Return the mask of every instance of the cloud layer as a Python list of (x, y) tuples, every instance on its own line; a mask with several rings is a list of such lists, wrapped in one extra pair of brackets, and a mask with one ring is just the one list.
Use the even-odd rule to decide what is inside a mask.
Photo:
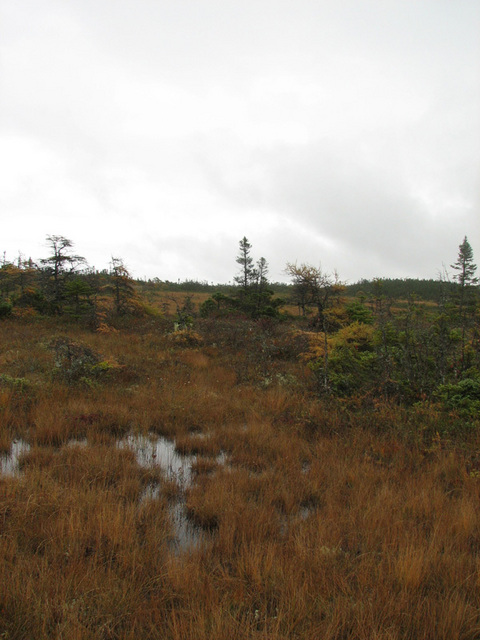
[(182, 2), (143, 0), (32, 0), (21, 3), (5, 0), (2, 6), (0, 113), (0, 203), (3, 226), (3, 249), (12, 260), (20, 250), (36, 259), (45, 254), (44, 238), (48, 234), (66, 235), (75, 242), (77, 251), (100, 269), (106, 266), (111, 255), (123, 257), (136, 276), (229, 281), (234, 276), (238, 240), (246, 234), (254, 246), (255, 256), (268, 258), (272, 279), (282, 279), (286, 261), (313, 262), (351, 281), (372, 276), (434, 277), (443, 264), (452, 262), (465, 233), (480, 251), (480, 5), (476, 2), (374, 0), (329, 2), (247, 0), (243, 3), (207, 0)]

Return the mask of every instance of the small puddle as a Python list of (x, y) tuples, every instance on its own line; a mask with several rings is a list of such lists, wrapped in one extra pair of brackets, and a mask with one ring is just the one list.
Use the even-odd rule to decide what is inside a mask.
[(11, 476), (16, 475), (19, 471), (19, 459), (21, 455), (29, 451), (31, 447), (28, 443), (22, 440), (14, 440), (8, 453), (0, 453), (0, 474)]
[(231, 467), (228, 462), (229, 457), (226, 451), (221, 451), (216, 457), (215, 459), (217, 464), (228, 468), (232, 468)]
[(294, 511), (288, 515), (283, 513), (279, 513), (280, 519), (280, 532), (283, 537), (287, 535), (291, 526), (296, 526), (300, 523), (305, 521), (316, 514), (318, 510), (318, 506), (312, 502), (308, 502), (306, 503), (301, 503), (296, 511)]
[[(198, 545), (203, 538), (203, 531), (191, 524), (186, 515), (184, 492), (192, 482), (192, 465), (196, 460), (198, 456), (180, 454), (175, 451), (175, 442), (162, 437), (153, 438), (143, 435), (136, 435), (132, 434), (118, 442), (118, 446), (131, 449), (136, 455), (138, 463), (144, 468), (159, 466), (167, 478), (175, 481), (180, 489), (179, 497), (169, 504), (169, 514), (175, 534), (175, 537), (171, 544), (173, 550), (177, 553), (187, 551)], [(149, 487), (144, 492), (143, 499), (153, 499), (158, 496), (160, 491), (160, 487)]]
[(118, 442), (119, 448), (130, 448), (136, 455), (138, 464), (145, 468), (159, 466), (168, 478), (175, 480), (181, 489), (187, 488), (191, 482), (192, 478), (192, 464), (196, 461), (196, 456), (186, 455), (180, 454), (175, 451), (175, 443), (163, 437), (152, 439), (150, 437), (142, 435), (130, 435)]
[(315, 513), (315, 507), (311, 505), (302, 505), (304, 506), (300, 506), (299, 512), (299, 516), (301, 520), (306, 520), (311, 515)]
[(175, 533), (175, 538), (171, 543), (171, 548), (176, 554), (193, 549), (199, 545), (201, 541), (205, 539), (205, 533), (189, 521), (186, 515), (186, 508), (184, 499), (182, 498), (170, 505), (169, 512)]
[[(0, 475), (15, 476), (20, 472), (19, 465), (19, 458), (24, 454), (29, 452), (31, 448), (30, 444), (20, 439), (18, 440), (14, 440), (8, 453), (0, 453)], [(87, 439), (72, 439), (65, 443), (65, 446), (71, 447), (76, 446), (83, 447), (87, 446)]]
[(67, 441), (66, 444), (67, 447), (78, 447), (83, 448), (87, 447), (88, 443), (87, 438), (82, 438), (80, 439), (74, 438)]

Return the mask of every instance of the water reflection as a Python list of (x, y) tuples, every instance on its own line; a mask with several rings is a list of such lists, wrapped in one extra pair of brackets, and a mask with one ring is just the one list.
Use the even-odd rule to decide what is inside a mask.
[(175, 534), (175, 538), (171, 542), (171, 548), (176, 553), (180, 553), (197, 547), (205, 538), (207, 534), (189, 521), (186, 515), (185, 499), (181, 498), (169, 506), (169, 513)]
[[(175, 536), (171, 543), (172, 550), (177, 553), (191, 549), (199, 544), (204, 537), (204, 533), (188, 521), (185, 505), (185, 489), (192, 483), (192, 466), (198, 456), (180, 454), (175, 451), (175, 442), (162, 437), (153, 438), (143, 435), (135, 435), (131, 434), (118, 443), (118, 447), (127, 447), (135, 453), (138, 463), (145, 468), (159, 466), (167, 478), (175, 481), (180, 489), (177, 498), (169, 503), (169, 514)], [(143, 495), (143, 499), (153, 499), (158, 497), (161, 489), (157, 486), (148, 486)]]
[(131, 434), (119, 442), (117, 446), (130, 448), (136, 455), (138, 464), (146, 468), (155, 466), (159, 466), (164, 472), (167, 477), (176, 481), (181, 489), (185, 489), (191, 483), (192, 475), (192, 465), (196, 459), (196, 455), (183, 455), (175, 451), (175, 443), (163, 437), (159, 437), (154, 439), (144, 435), (135, 435)]
[(8, 453), (0, 453), (0, 474), (11, 476), (16, 475), (19, 471), (19, 459), (23, 453), (27, 453), (30, 449), (30, 445), (26, 442), (22, 440), (14, 440)]

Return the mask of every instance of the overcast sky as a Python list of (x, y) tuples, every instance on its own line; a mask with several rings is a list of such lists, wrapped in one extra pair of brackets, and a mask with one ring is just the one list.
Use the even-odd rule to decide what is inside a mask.
[(45, 235), (62, 235), (74, 241), (76, 251), (99, 269), (106, 268), (112, 255), (123, 258), (135, 277), (188, 278), (218, 282), (230, 282), (237, 271), (238, 241), (245, 235), (253, 246), (253, 257), (268, 259), (271, 280), (285, 280), (285, 262), (309, 262), (350, 282), (371, 277), (433, 277), (456, 259), (460, 242), (467, 235), (480, 264), (480, 1), (467, 0), (2, 0), (0, 7), (0, 250), (13, 260), (20, 252), (35, 259), (48, 255)]

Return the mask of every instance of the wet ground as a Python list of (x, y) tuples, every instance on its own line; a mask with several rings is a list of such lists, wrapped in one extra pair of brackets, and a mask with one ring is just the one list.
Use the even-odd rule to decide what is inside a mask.
[[(188, 521), (185, 508), (185, 491), (192, 481), (192, 465), (196, 459), (196, 455), (181, 455), (175, 451), (175, 442), (162, 437), (152, 437), (132, 434), (121, 440), (116, 445), (122, 448), (129, 448), (135, 453), (138, 463), (143, 467), (148, 468), (157, 466), (161, 468), (166, 478), (175, 482), (179, 490), (176, 499), (170, 501), (169, 510), (174, 536), (171, 547), (176, 551), (184, 551), (198, 544), (202, 538), (202, 532)], [(0, 475), (14, 476), (20, 473), (19, 462), (21, 456), (29, 451), (31, 447), (27, 442), (19, 439), (13, 442), (9, 451), (0, 455)], [(144, 492), (142, 499), (155, 499), (162, 488), (158, 486), (151, 486)], [(87, 446), (87, 441), (71, 440), (68, 445)]]
[[(151, 437), (143, 435), (130, 435), (118, 442), (118, 446), (131, 449), (136, 455), (138, 463), (145, 468), (159, 466), (167, 478), (176, 482), (179, 489), (178, 496), (169, 503), (169, 513), (175, 536), (171, 547), (178, 552), (187, 550), (198, 544), (204, 535), (201, 530), (190, 523), (186, 515), (185, 500), (185, 491), (192, 482), (192, 466), (196, 459), (196, 455), (183, 455), (175, 451), (175, 442), (162, 437)], [(160, 487), (156, 486), (147, 488), (142, 499), (151, 499), (156, 497), (160, 491)]]
[[(130, 449), (135, 453), (138, 464), (145, 468), (159, 467), (162, 471), (165, 478), (176, 483), (178, 491), (169, 502), (169, 513), (174, 535), (171, 544), (172, 550), (176, 553), (184, 552), (196, 546), (209, 535), (204, 531), (190, 522), (187, 516), (185, 501), (185, 493), (193, 481), (194, 476), (192, 468), (197, 459), (197, 455), (180, 454), (175, 449), (175, 441), (159, 436), (153, 436), (137, 434), (131, 434), (117, 442), (117, 447)], [(22, 440), (14, 440), (9, 452), (0, 454), (0, 474), (12, 476), (19, 473), (19, 458), (30, 450), (30, 445)], [(142, 496), (142, 500), (156, 499), (161, 491), (161, 485), (148, 486)], [(310, 505), (302, 505), (298, 515), (302, 519), (306, 519), (316, 509)], [(223, 451), (215, 459), (218, 465), (229, 465), (228, 457)], [(87, 440), (71, 440), (67, 445), (78, 445), (87, 446)], [(288, 528), (289, 523), (286, 517), (284, 524), (284, 531)], [(307, 472), (309, 466), (305, 463), (302, 473)]]
[(12, 444), (9, 452), (0, 454), (0, 474), (12, 476), (19, 472), (19, 458), (30, 450), (30, 445), (22, 440), (14, 440)]

